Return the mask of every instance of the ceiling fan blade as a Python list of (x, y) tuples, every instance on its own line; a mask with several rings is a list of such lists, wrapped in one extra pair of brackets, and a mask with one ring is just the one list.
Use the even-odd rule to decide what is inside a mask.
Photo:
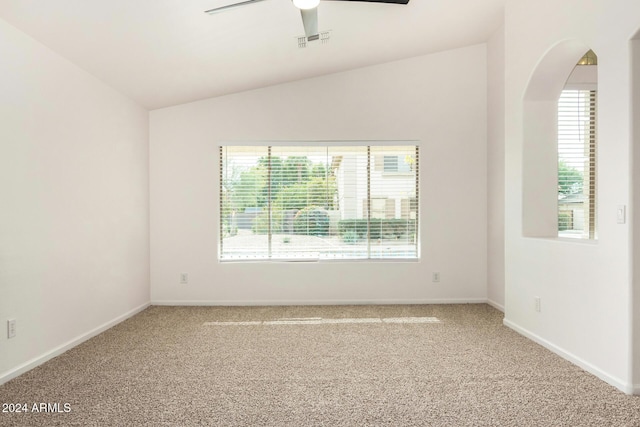
[(381, 3), (396, 4), (400, 4), (404, 5), (408, 4), (410, 0), (332, 0), (335, 1), (349, 1), (368, 2)]
[(316, 40), (319, 38), (318, 25), (318, 14), (317, 7), (310, 9), (300, 9), (301, 14), (306, 37), (308, 41)]
[(240, 2), (207, 10), (204, 12), (208, 14), (213, 14), (233, 9), (250, 4), (261, 2), (266, 0), (248, 0)]

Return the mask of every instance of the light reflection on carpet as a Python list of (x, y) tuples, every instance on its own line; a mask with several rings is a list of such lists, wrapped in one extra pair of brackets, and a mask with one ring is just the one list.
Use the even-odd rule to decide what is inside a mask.
[(276, 320), (254, 321), (222, 321), (204, 322), (202, 326), (231, 326), (262, 325), (311, 325), (334, 324), (380, 324), (384, 323), (397, 324), (413, 324), (436, 323), (442, 323), (437, 317), (403, 317), (381, 318), (331, 318), (327, 319), (314, 317), (312, 318), (284, 318)]

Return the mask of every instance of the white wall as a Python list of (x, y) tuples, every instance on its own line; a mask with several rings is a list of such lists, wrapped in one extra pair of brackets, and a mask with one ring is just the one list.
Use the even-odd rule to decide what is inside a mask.
[[(107, 86), (0, 20), (0, 270), (0, 383), (5, 381), (149, 303), (148, 200), (148, 113)], [(17, 337), (7, 340), (6, 319), (17, 319)]]
[(488, 113), (487, 120), (488, 133), (487, 148), (487, 179), (488, 195), (487, 206), (488, 210), (487, 219), (487, 227), (488, 285), (487, 294), (489, 302), (496, 307), (504, 310), (505, 299), (504, 260), (504, 241), (505, 237), (504, 228), (504, 179), (505, 167), (504, 163), (505, 95), (505, 82), (504, 78), (505, 64), (505, 48), (504, 27), (501, 27), (489, 40), (487, 44)]
[[(150, 113), (151, 219), (151, 290), (153, 303), (236, 304), (463, 301), (485, 301), (487, 288), (486, 227), (487, 198), (486, 185), (486, 47), (479, 45), (472, 47), (404, 60), (154, 111)], [(217, 144), (230, 141), (327, 140), (400, 140), (420, 140), (421, 220), (421, 259), (419, 263), (365, 263), (359, 262), (309, 263), (218, 263), (218, 187)], [(189, 272), (189, 285), (179, 285), (179, 272)], [(441, 283), (432, 283), (430, 278), (433, 271), (441, 272)]]
[(627, 216), (632, 222), (633, 243), (632, 252), (632, 270), (633, 274), (631, 308), (633, 312), (632, 327), (632, 339), (633, 345), (632, 357), (633, 383), (636, 394), (640, 394), (640, 225), (640, 118), (640, 32), (638, 32), (631, 43), (632, 67), (632, 89), (633, 93), (632, 106), (632, 180), (633, 184), (631, 209)]
[[(627, 392), (633, 391), (631, 333), (630, 226), (616, 224), (616, 206), (622, 204), (629, 206), (631, 189), (630, 170), (630, 140), (629, 39), (640, 26), (640, 3), (634, 0), (595, 0), (587, 4), (579, 0), (543, 0), (533, 3), (508, 0), (505, 14), (506, 66), (505, 132), (506, 148), (505, 206), (506, 258), (505, 278), (506, 282), (506, 324), (533, 338)], [(599, 236), (597, 243), (573, 242), (550, 238), (523, 238), (523, 166), (531, 166), (531, 158), (523, 157), (523, 99), (529, 82), (537, 66), (556, 45), (573, 41), (590, 47), (598, 54), (599, 118), (598, 224)], [(535, 296), (541, 297), (542, 309), (539, 313), (534, 310)], [(543, 167), (537, 170), (541, 176), (546, 173)]]

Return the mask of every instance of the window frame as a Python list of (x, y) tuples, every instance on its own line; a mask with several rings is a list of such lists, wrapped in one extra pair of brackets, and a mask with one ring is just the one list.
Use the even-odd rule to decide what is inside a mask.
[[(218, 146), (219, 166), (219, 212), (220, 218), (218, 230), (218, 262), (222, 263), (247, 262), (416, 262), (420, 261), (420, 219), (419, 200), (420, 184), (419, 161), (419, 142), (414, 140), (409, 141), (397, 140), (395, 141), (301, 141), (235, 142), (222, 143)], [(271, 232), (271, 217), (273, 210), (270, 202), (267, 207), (269, 213), (268, 252), (267, 256), (257, 256), (238, 259), (225, 257), (223, 242), (224, 238), (223, 225), (223, 184), (224, 180), (223, 153), (226, 147), (266, 148), (269, 156), (269, 164), (271, 164), (272, 149), (277, 149), (289, 147), (345, 148), (366, 148), (367, 162), (366, 174), (367, 198), (363, 200), (368, 204), (362, 211), (366, 213), (367, 227), (366, 243), (367, 247), (366, 256), (333, 256), (325, 257), (326, 254), (320, 251), (318, 256), (306, 256), (303, 249), (293, 257), (285, 257), (275, 256), (271, 244), (272, 237), (280, 234), (276, 232)], [(402, 208), (397, 218), (413, 222), (412, 227), (404, 231), (411, 230), (409, 247), (413, 247), (410, 255), (390, 256), (372, 249), (371, 220), (375, 218), (371, 216), (371, 176), (374, 170), (372, 148), (377, 149), (381, 147), (392, 149), (396, 147), (410, 147), (413, 151), (409, 154), (415, 153), (415, 164), (406, 175), (415, 175), (414, 190), (411, 199), (407, 204), (410, 210), (414, 209), (407, 218), (402, 217)], [(335, 200), (338, 207), (341, 201)]]

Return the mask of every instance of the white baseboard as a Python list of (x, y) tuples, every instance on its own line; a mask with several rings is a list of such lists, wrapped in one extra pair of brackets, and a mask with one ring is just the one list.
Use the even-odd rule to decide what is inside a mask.
[(504, 313), (505, 311), (504, 305), (498, 303), (490, 299), (487, 299), (486, 302), (488, 304), (500, 311)]
[(151, 305), (164, 306), (275, 306), (298, 305), (393, 305), (422, 304), (478, 304), (487, 303), (486, 298), (470, 298), (466, 299), (431, 299), (423, 300), (409, 299), (405, 300), (401, 299), (363, 300), (155, 300), (151, 301)]
[(636, 385), (631, 384), (626, 382), (603, 371), (597, 367), (535, 334), (506, 319), (503, 320), (504, 325), (512, 329), (522, 335), (541, 345), (554, 353), (576, 365), (623, 392), (629, 395), (636, 394), (640, 394), (640, 388)]
[(150, 306), (150, 303), (146, 303), (118, 317), (59, 346), (11, 370), (0, 375), (0, 385), (1, 385), (38, 366), (69, 350), (74, 347), (105, 331), (119, 323), (137, 314)]

